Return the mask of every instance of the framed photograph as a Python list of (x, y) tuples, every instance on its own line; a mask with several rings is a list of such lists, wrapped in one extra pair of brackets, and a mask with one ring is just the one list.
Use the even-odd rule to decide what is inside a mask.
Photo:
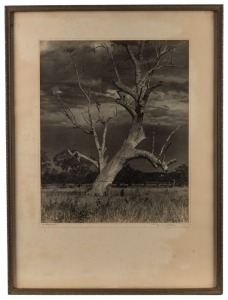
[(222, 294), (222, 75), (223, 5), (153, 5), (146, 6), (6, 6), (7, 126), (8, 165), (8, 240), (9, 294)]

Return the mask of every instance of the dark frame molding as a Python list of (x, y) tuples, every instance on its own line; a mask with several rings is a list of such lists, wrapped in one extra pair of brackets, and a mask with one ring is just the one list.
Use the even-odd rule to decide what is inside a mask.
[[(5, 6), (5, 27), (6, 49), (6, 99), (7, 133), (7, 187), (8, 241), (8, 293), (14, 295), (83, 295), (112, 294), (118, 295), (122, 294), (141, 295), (190, 295), (215, 295), (222, 294), (223, 290), (223, 203), (222, 199), (223, 195), (223, 5), (109, 5), (95, 5), (93, 6), (82, 5), (78, 6)], [(14, 86), (14, 45), (13, 41), (14, 33), (14, 14), (18, 12), (50, 12), (53, 11), (213, 11), (215, 15), (215, 27), (214, 31), (215, 47), (215, 55), (214, 59), (215, 67), (215, 89), (214, 112), (214, 170), (215, 178), (214, 183), (215, 215), (215, 248), (216, 256), (215, 260), (217, 285), (212, 288), (156, 289), (93, 289), (33, 289), (15, 288), (15, 281), (16, 254), (15, 243), (15, 151)]]

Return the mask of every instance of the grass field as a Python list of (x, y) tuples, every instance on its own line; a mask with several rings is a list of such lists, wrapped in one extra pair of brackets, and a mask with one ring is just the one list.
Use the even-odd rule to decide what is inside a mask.
[(138, 187), (116, 188), (111, 188), (108, 195), (100, 197), (87, 196), (82, 188), (63, 188), (51, 187), (42, 189), (41, 204), (41, 223), (120, 223), (135, 223), (139, 222), (146, 223), (173, 223), (188, 222), (189, 218), (188, 191), (188, 187), (175, 187), (171, 188), (165, 187)]

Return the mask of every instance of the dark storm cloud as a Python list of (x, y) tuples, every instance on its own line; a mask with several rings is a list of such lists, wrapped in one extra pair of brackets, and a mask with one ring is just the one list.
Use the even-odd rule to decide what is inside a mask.
[[(112, 83), (114, 79), (113, 67), (108, 58), (105, 50), (101, 48), (97, 48), (94, 53), (91, 49), (101, 44), (101, 42), (59, 41), (41, 42), (41, 89), (51, 97), (51, 95), (56, 87), (63, 92), (64, 99), (68, 105), (73, 106), (83, 102), (84, 98), (80, 90), (76, 79), (74, 66), (69, 55), (65, 50), (69, 48), (73, 50), (72, 54), (77, 64), (81, 80), (85, 80), (89, 81), (93, 89), (98, 91), (101, 88), (103, 92), (114, 87)], [(188, 44), (187, 43), (179, 47), (175, 50), (175, 64), (184, 68), (165, 68), (155, 75), (156, 79), (166, 82), (162, 88), (165, 91), (175, 90), (176, 91), (183, 91), (187, 92), (188, 86), (187, 80), (188, 76), (188, 55), (187, 50)], [(134, 73), (134, 69), (132, 64), (129, 60), (125, 49), (119, 44), (115, 58), (118, 63), (119, 70), (122, 80), (129, 85), (133, 85)], [(148, 46), (145, 56), (149, 58), (154, 55), (153, 51)], [(181, 42), (171, 41), (170, 46)], [(149, 68), (146, 64), (144, 68)]]
[(50, 85), (68, 84), (75, 82), (75, 73), (74, 66), (69, 55), (65, 50), (70, 48), (75, 50), (72, 53), (76, 62), (77, 62), (79, 73), (82, 80), (85, 79), (91, 81), (93, 86), (95, 86), (102, 82), (106, 82), (112, 78), (112, 66), (109, 64), (107, 64), (108, 60), (107, 56), (104, 51), (103, 52), (100, 51), (95, 54), (90, 51), (94, 43), (84, 42), (45, 42), (43, 46), (41, 41), (41, 49), (44, 49), (41, 52), (41, 87), (43, 84)]
[(164, 83), (162, 87), (162, 91), (167, 93), (171, 91), (175, 91), (177, 92), (182, 91), (180, 92), (185, 92), (188, 97), (188, 89), (189, 91), (188, 81), (180, 82), (174, 81), (170, 80), (172, 81), (168, 81)]
[[(71, 49), (75, 61), (77, 62), (77, 66), (82, 83), (90, 82), (92, 92), (99, 92), (102, 112), (105, 116), (112, 115), (117, 106), (118, 116), (111, 121), (107, 138), (107, 146), (110, 158), (112, 156), (127, 136), (131, 120), (130, 115), (120, 106), (115, 103), (116, 93), (113, 83), (115, 79), (112, 65), (104, 49), (97, 47), (103, 42), (95, 41), (42, 41), (41, 46), (40, 60), (41, 110), (41, 140), (42, 148), (46, 148), (52, 156), (68, 147), (72, 148), (76, 144), (78, 149), (87, 155), (96, 156), (96, 150), (92, 138), (79, 130), (74, 130), (61, 112), (61, 106), (53, 92), (57, 90), (61, 92), (61, 96), (64, 101), (71, 109), (81, 124), (86, 125), (82, 117), (86, 110), (87, 104), (85, 97), (79, 87), (75, 74), (75, 67), (66, 49)], [(160, 123), (160, 134), (157, 142), (159, 146), (175, 125), (188, 122), (188, 42), (180, 45), (180, 41), (169, 41), (170, 46), (179, 45), (174, 52), (166, 59), (172, 59), (179, 68), (165, 68), (154, 74), (154, 81), (164, 81), (163, 85), (151, 94), (145, 113), (144, 124), (148, 134), (154, 124)], [(134, 83), (134, 69), (125, 49), (121, 45), (117, 45), (115, 58), (118, 63), (119, 73), (123, 82), (132, 87)], [(187, 129), (176, 135), (181, 141), (176, 137), (176, 142), (181, 144), (173, 146), (170, 150), (170, 157), (176, 155), (183, 162), (187, 162), (187, 155), (188, 139)], [(142, 67), (146, 69), (154, 62), (150, 59), (154, 54), (149, 42), (145, 49), (144, 58), (149, 61)], [(132, 42), (133, 49), (137, 54), (137, 42)], [(92, 111), (96, 105), (92, 103)], [(150, 144), (144, 144), (145, 149)], [(95, 52), (90, 49), (96, 48)]]

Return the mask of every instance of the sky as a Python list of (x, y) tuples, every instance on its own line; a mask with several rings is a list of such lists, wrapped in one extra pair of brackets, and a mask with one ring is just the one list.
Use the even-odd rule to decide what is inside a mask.
[[(113, 83), (115, 76), (112, 64), (104, 48), (99, 47), (104, 41), (40, 41), (40, 90), (41, 124), (41, 148), (49, 153), (50, 160), (58, 153), (66, 149), (75, 149), (88, 156), (96, 157), (96, 150), (92, 136), (86, 134), (79, 129), (75, 129), (63, 114), (61, 107), (55, 93), (59, 92), (63, 101), (70, 108), (79, 124), (87, 129), (88, 125), (85, 120), (87, 108), (87, 101), (79, 87), (75, 72), (74, 65), (66, 49), (70, 50), (78, 69), (81, 82), (90, 84), (92, 93), (99, 93), (101, 105), (101, 115), (105, 117), (112, 116), (108, 129), (107, 140), (107, 153), (110, 159), (121, 146), (128, 133), (132, 119), (126, 110), (115, 102), (117, 96), (116, 89)], [(155, 154), (159, 153), (162, 146), (171, 131), (180, 124), (188, 125), (189, 99), (188, 90), (189, 83), (188, 68), (188, 41), (166, 41), (169, 47), (176, 48), (163, 60), (171, 60), (181, 68), (168, 67), (155, 72), (152, 79), (154, 82), (163, 81), (163, 85), (152, 92), (145, 110), (144, 121), (144, 128), (147, 139), (140, 144), (138, 148), (150, 151), (152, 147), (152, 136), (153, 128), (159, 123), (155, 141)], [(166, 155), (167, 160), (176, 158), (177, 162), (170, 167), (171, 171), (181, 164), (188, 164), (188, 126), (186, 126), (176, 132), (172, 140), (172, 144)], [(121, 80), (131, 88), (134, 84), (134, 70), (132, 62), (128, 58), (127, 52), (121, 43), (117, 41), (115, 49), (115, 60), (118, 66)], [(144, 55), (145, 62), (144, 73), (153, 63), (155, 53), (153, 45), (158, 46), (162, 41), (148, 41), (145, 46)], [(131, 160), (131, 166), (142, 171), (151, 172), (155, 171), (149, 162), (143, 159)], [(133, 51), (137, 55), (139, 41), (131, 41)], [(97, 113), (95, 102), (92, 102), (92, 113), (95, 118)], [(102, 124), (97, 124), (98, 135), (101, 139)], [(106, 45), (110, 46), (112, 42), (105, 40)], [(113, 116), (117, 110), (117, 116)]]

